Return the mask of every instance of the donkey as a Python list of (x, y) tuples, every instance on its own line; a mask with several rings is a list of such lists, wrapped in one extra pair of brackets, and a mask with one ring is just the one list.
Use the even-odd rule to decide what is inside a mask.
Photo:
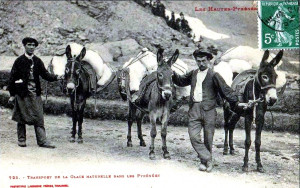
[(78, 136), (77, 143), (83, 143), (82, 132), (83, 115), (86, 102), (87, 98), (91, 95), (91, 91), (89, 82), (89, 75), (83, 67), (84, 61), (82, 61), (86, 53), (86, 49), (85, 47), (81, 50), (80, 54), (76, 57), (76, 56), (72, 57), (70, 44), (66, 49), (67, 62), (65, 70), (65, 78), (67, 85), (67, 91), (70, 96), (71, 105), (72, 109), (72, 117), (73, 125), (71, 135), (70, 142), (75, 142), (76, 129), (76, 125), (78, 122)]
[(157, 134), (156, 125), (158, 121), (162, 126), (161, 131), (162, 143), (163, 157), (166, 159), (170, 159), (170, 155), (167, 149), (166, 140), (168, 120), (169, 120), (170, 110), (172, 102), (173, 88), (172, 76), (173, 72), (171, 68), (172, 64), (175, 63), (179, 55), (179, 51), (177, 49), (172, 57), (167, 61), (164, 60), (163, 55), (163, 49), (159, 49), (157, 54), (157, 58), (158, 66), (157, 71), (151, 74), (155, 74), (156, 79), (146, 88), (145, 93), (150, 93), (149, 96), (144, 98), (144, 103), (136, 104), (129, 100), (129, 112), (128, 125), (127, 146), (132, 147), (131, 133), (131, 129), (134, 119), (134, 115), (136, 115), (137, 124), (138, 130), (138, 137), (140, 140), (140, 146), (146, 146), (146, 145), (143, 139), (141, 127), (143, 116), (144, 118), (145, 113), (149, 112), (149, 117), (151, 125), (151, 133), (150, 131), (151, 139), (151, 143), (149, 157), (151, 160), (155, 159), (154, 144), (155, 138)]
[(249, 149), (251, 145), (251, 127), (252, 121), (256, 126), (256, 131), (255, 144), (256, 156), (257, 170), (260, 172), (265, 172), (261, 163), (260, 151), (261, 141), (261, 135), (262, 129), (264, 125), (264, 116), (268, 106), (273, 106), (277, 100), (276, 85), (276, 81), (277, 75), (274, 68), (280, 61), (283, 55), (283, 51), (280, 51), (276, 56), (270, 63), (266, 62), (269, 56), (269, 50), (265, 51), (265, 52), (261, 61), (260, 66), (254, 78), (247, 82), (242, 97), (243, 102), (249, 103), (249, 107), (241, 112), (237, 113), (232, 112), (228, 106), (228, 104), (224, 104), (224, 112), (225, 126), (224, 124), (225, 134), (224, 149), (223, 154), (227, 155), (228, 151), (228, 131), (229, 133), (229, 139), (230, 153), (234, 155), (233, 138), (233, 132), (236, 124), (239, 120), (241, 116), (245, 117), (245, 131), (246, 135), (245, 146), (245, 155), (244, 160), (243, 171), (248, 172), (248, 155)]

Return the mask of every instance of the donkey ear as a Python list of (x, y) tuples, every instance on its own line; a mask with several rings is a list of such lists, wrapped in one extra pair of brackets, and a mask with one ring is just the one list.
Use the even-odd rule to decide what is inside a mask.
[(274, 67), (279, 63), (283, 56), (283, 50), (282, 50), (276, 55), (275, 59), (274, 57), (273, 60), (269, 63)]
[(260, 67), (261, 66), (265, 65), (269, 57), (269, 50), (266, 50), (261, 61)]
[(68, 59), (71, 59), (72, 58), (71, 49), (70, 45), (69, 44), (66, 48), (66, 55)]
[(158, 65), (161, 65), (163, 62), (163, 55), (164, 49), (160, 48), (159, 47), (157, 54), (157, 59)]
[(84, 57), (86, 54), (86, 49), (84, 46), (80, 53), (77, 57), (77, 58), (80, 62)]
[(169, 59), (168, 63), (171, 67), (173, 63), (174, 64), (176, 61), (179, 55), (179, 51), (177, 48), (176, 50), (172, 57)]

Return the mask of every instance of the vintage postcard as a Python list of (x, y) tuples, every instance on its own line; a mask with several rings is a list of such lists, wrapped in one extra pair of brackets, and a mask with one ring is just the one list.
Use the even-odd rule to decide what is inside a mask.
[(0, 0), (0, 188), (54, 188), (63, 187), (74, 188), (131, 187), (151, 188), (170, 187), (258, 187), (293, 188), (299, 186), (299, 56), (299, 0), (229, 1), (225, 0), (199, 1), (159, 0), (17, 0)]

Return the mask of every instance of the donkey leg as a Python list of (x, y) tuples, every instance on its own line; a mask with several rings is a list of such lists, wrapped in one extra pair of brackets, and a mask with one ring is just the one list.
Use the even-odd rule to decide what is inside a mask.
[(229, 125), (226, 125), (226, 122), (224, 126), (225, 134), (224, 147), (223, 151), (223, 155), (227, 155), (228, 153), (228, 127), (227, 126)]
[(141, 113), (143, 112), (139, 112), (139, 114), (137, 118), (137, 125), (138, 137), (140, 141), (140, 146), (145, 147), (146, 145), (144, 139), (143, 140), (142, 130), (141, 125), (142, 127), (142, 121), (144, 114)]
[(127, 142), (127, 147), (132, 147), (133, 145), (132, 146), (131, 133), (131, 129), (133, 122), (132, 120), (128, 120), (128, 127)]
[(128, 127), (127, 142), (127, 147), (132, 147), (133, 145), (132, 146), (131, 133), (131, 129), (133, 122), (136, 111), (135, 107), (130, 103), (129, 104), (128, 120)]
[(78, 113), (78, 137), (77, 142), (79, 143), (83, 143), (82, 132), (83, 116), (85, 106), (86, 102), (87, 101), (83, 101), (80, 109)]
[(79, 143), (83, 143), (82, 133), (82, 129), (83, 117), (83, 113), (81, 112), (79, 112), (78, 117), (79, 115), (78, 126), (78, 137), (77, 142)]
[(262, 129), (264, 122), (264, 117), (259, 117), (261, 118), (257, 118), (256, 136), (255, 141), (256, 158), (257, 167), (257, 171), (262, 173), (265, 172), (263, 167), (261, 163), (260, 151), (261, 141), (261, 135)]
[(244, 172), (248, 172), (248, 160), (249, 162), (248, 154), (251, 144), (251, 126), (252, 118), (248, 116), (246, 116), (245, 119), (245, 130), (246, 136), (245, 145), (245, 149), (244, 164), (242, 168), (242, 169)]
[(152, 114), (149, 115), (151, 124), (151, 130), (150, 134), (151, 138), (151, 142), (149, 156), (150, 159), (153, 160), (155, 159), (154, 144), (155, 138), (157, 134), (156, 125), (156, 117)]
[(168, 118), (166, 117), (164, 117), (163, 120), (161, 132), (162, 141), (162, 145), (163, 155), (164, 159), (171, 159), (170, 155), (167, 149), (166, 140), (167, 130)]
[(239, 115), (235, 114), (234, 114), (231, 119), (229, 125), (229, 141), (230, 153), (231, 155), (235, 155), (235, 150), (233, 144), (233, 132), (235, 128), (236, 123), (239, 121), (240, 117)]
[(72, 121), (73, 125), (72, 127), (71, 136), (69, 141), (73, 143), (74, 142), (75, 142), (76, 129), (77, 121), (77, 113), (73, 108), (72, 111)]
[(223, 155), (227, 155), (228, 153), (228, 134), (229, 128), (228, 130), (229, 125), (229, 121), (230, 115), (231, 115), (229, 109), (227, 104), (226, 106), (226, 102), (223, 106), (224, 116), (224, 127), (225, 135), (224, 144)]
[(233, 133), (234, 129), (230, 129), (229, 132), (229, 141), (230, 153), (231, 155), (235, 155), (235, 150), (233, 144)]

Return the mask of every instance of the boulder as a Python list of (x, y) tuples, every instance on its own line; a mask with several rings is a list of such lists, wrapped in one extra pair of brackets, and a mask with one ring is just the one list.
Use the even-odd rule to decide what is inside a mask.
[(113, 62), (113, 56), (110, 52), (109, 49), (104, 46), (103, 47), (103, 43), (88, 43), (90, 44), (86, 44), (87, 49), (89, 49), (95, 51), (100, 55), (104, 62), (109, 63)]
[(113, 52), (114, 48), (120, 48), (122, 56), (132, 55), (133, 56), (137, 54), (141, 48), (141, 46), (133, 39), (124, 39), (126, 40), (111, 42), (105, 43), (104, 46), (109, 49), (109, 50)]
[(4, 33), (4, 29), (0, 28), (0, 35), (1, 37)]
[[(127, 60), (131, 57), (134, 57), (139, 51), (142, 47), (133, 39), (124, 39), (126, 40), (112, 42), (104, 43), (90, 43), (86, 45), (87, 48), (95, 51), (101, 56), (104, 61), (104, 62), (111, 63), (114, 61), (119, 61), (119, 58), (125, 56)], [(124, 60), (123, 58), (122, 61)]]

